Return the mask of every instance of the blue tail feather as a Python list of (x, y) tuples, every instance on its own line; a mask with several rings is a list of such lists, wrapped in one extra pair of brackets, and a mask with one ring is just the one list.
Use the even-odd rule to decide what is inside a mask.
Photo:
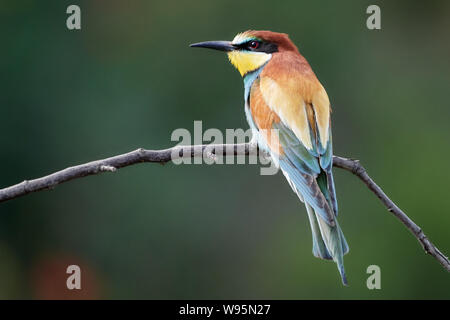
[(328, 201), (325, 197), (321, 192), (316, 192), (313, 187), (318, 187), (316, 181), (313, 181), (314, 177), (311, 175), (301, 174), (298, 168), (295, 167), (290, 160), (286, 158), (279, 159), (280, 166), (284, 173), (288, 178), (295, 186), (298, 191), (303, 197), (306, 203), (310, 204), (314, 208), (315, 212), (319, 214), (325, 222), (331, 225), (333, 224), (334, 215)]
[(333, 259), (326, 247), (321, 235), (320, 229), (318, 225), (317, 218), (313, 208), (305, 202), (305, 205), (310, 223), (312, 235), (313, 247), (312, 251), (314, 256), (318, 258), (329, 260)]
[[(329, 225), (327, 213), (324, 208), (319, 206), (317, 195), (312, 192), (311, 186), (303, 175), (286, 159), (280, 159), (280, 166), (294, 190), (305, 203), (311, 227), (313, 244), (313, 255), (322, 259), (332, 260), (336, 263), (344, 285), (348, 284), (344, 269), (343, 256), (348, 252), (349, 248), (338, 222), (334, 219), (335, 225)], [(315, 179), (322, 195), (325, 199), (330, 208), (334, 208), (333, 200), (335, 200), (334, 189), (327, 186), (333, 182), (332, 178), (330, 181), (331, 171), (328, 173), (322, 171)]]

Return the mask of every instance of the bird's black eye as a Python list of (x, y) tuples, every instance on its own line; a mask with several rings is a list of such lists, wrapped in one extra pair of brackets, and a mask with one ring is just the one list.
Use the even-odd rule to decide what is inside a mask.
[(260, 44), (260, 42), (255, 40), (251, 41), (250, 41), (248, 45), (249, 48), (254, 50), (259, 48)]

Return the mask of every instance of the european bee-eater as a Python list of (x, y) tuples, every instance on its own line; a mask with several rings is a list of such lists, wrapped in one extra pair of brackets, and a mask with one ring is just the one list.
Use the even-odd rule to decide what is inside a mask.
[[(293, 190), (305, 205), (312, 231), (313, 245), (313, 255), (319, 258), (334, 260), (337, 264), (343, 283), (347, 284), (342, 257), (350, 250), (336, 219), (338, 209), (332, 171), (332, 145), (330, 113), (331, 109), (328, 95), (312, 70), (309, 64), (286, 34), (267, 31), (258, 31), (250, 30), (239, 34), (231, 41), (210, 41), (192, 44), (191, 46), (214, 49), (227, 52), (230, 61), (242, 75), (244, 82), (245, 113), (259, 147), (268, 152), (274, 161), (281, 169)], [(278, 135), (271, 135), (274, 129), (278, 131)]]

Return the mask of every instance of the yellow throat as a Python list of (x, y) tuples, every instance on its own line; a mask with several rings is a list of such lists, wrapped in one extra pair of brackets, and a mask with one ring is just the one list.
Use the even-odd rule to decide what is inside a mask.
[(269, 61), (272, 55), (267, 53), (261, 52), (237, 51), (232, 51), (228, 53), (228, 57), (230, 61), (240, 73), (242, 77), (247, 73), (253, 71), (257, 69), (263, 65), (268, 61)]

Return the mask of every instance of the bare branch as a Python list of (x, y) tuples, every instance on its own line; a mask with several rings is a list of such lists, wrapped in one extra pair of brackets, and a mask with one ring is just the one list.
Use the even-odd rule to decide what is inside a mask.
[(416, 224), (399, 208), (369, 176), (364, 168), (358, 160), (353, 160), (335, 156), (333, 158), (333, 165), (351, 172), (360, 178), (366, 185), (381, 201), (388, 210), (390, 212), (402, 222), (412, 233), (417, 239), (425, 251), (427, 253), (434, 257), (447, 271), (450, 271), (450, 260), (429, 240), (420, 227)]
[(128, 153), (115, 156), (101, 160), (98, 160), (67, 168), (43, 177), (32, 180), (26, 180), (17, 184), (0, 190), (0, 202), (6, 201), (12, 199), (34, 192), (53, 188), (59, 184), (78, 178), (108, 172), (114, 172), (118, 169), (132, 165), (145, 162), (154, 162), (163, 164), (171, 161), (176, 158), (189, 157), (202, 157), (204, 152), (210, 158), (215, 156), (216, 149), (221, 150), (219, 155), (223, 154), (232, 155), (248, 155), (252, 150), (256, 152), (256, 147), (249, 144), (221, 145), (213, 145), (184, 146), (178, 146), (163, 150), (147, 150), (141, 148)]
[[(0, 202), (2, 202), (26, 195), (30, 193), (53, 188), (59, 184), (75, 179), (87, 176), (108, 172), (114, 172), (121, 168), (132, 165), (145, 162), (154, 162), (163, 164), (182, 157), (194, 157), (205, 156), (211, 159), (216, 159), (217, 156), (226, 155), (248, 155), (257, 151), (257, 147), (251, 144), (231, 144), (229, 145), (213, 145), (179, 146), (163, 150), (154, 150), (138, 149), (128, 153), (67, 168), (43, 177), (32, 180), (26, 180), (20, 183), (0, 190)], [(381, 201), (388, 210), (406, 226), (417, 239), (420, 243), (425, 251), (432, 256), (448, 271), (450, 271), (450, 260), (436, 248), (423, 232), (421, 228), (414, 223), (383, 191), (369, 176), (363, 166), (356, 160), (333, 156), (333, 166), (349, 171), (361, 179), (366, 185)]]

